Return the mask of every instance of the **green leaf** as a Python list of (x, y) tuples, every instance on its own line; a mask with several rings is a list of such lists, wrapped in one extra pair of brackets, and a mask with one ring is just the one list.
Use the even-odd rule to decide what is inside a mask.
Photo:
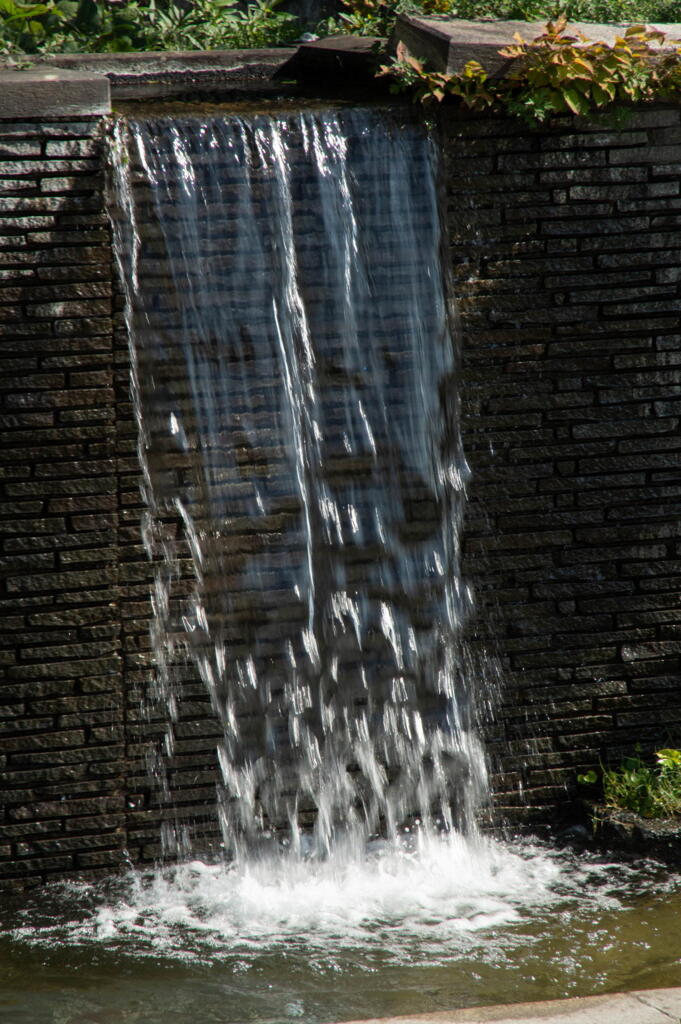
[(100, 11), (97, 3), (93, 0), (79, 0), (78, 8), (75, 19), (75, 24), (79, 30), (87, 32), (94, 32), (100, 27), (101, 23)]
[(597, 106), (602, 107), (613, 101), (615, 91), (613, 87), (611, 92), (605, 88), (595, 83), (592, 86), (592, 97)]
[(587, 98), (575, 88), (568, 88), (563, 91), (563, 97), (566, 104), (574, 114), (579, 115), (587, 113), (589, 109), (589, 104)]
[(659, 765), (665, 768), (681, 768), (681, 751), (675, 749), (665, 748), (656, 752), (656, 757)]

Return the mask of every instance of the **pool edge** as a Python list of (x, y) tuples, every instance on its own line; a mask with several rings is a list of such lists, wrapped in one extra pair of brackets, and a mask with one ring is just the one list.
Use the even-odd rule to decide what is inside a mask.
[(466, 1008), (367, 1020), (346, 1021), (342, 1024), (534, 1024), (538, 1022), (545, 1024), (676, 1024), (681, 1021), (681, 987), (672, 987), (612, 993), (604, 995), (576, 997), (566, 999)]

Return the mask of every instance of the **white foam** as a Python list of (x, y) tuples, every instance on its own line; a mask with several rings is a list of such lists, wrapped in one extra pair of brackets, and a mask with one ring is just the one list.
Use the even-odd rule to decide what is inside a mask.
[[(335, 948), (358, 947), (405, 948), (414, 942), (436, 945), (517, 921), (523, 907), (545, 901), (560, 875), (558, 861), (546, 856), (527, 856), (504, 845), (481, 839), (469, 843), (456, 836), (429, 836), (407, 845), (376, 845), (361, 859), (341, 851), (322, 861), (297, 859), (285, 856), (269, 857), (229, 866), (207, 864), (195, 861), (161, 871), (131, 874), (119, 898), (98, 907), (88, 916), (67, 928), (72, 941), (135, 941), (171, 954), (191, 946), (231, 949), (275, 949), (295, 941), (318, 948), (332, 941)], [(184, 937), (178, 944), (178, 930)]]
[(504, 961), (512, 949), (528, 949), (558, 923), (616, 913), (647, 887), (658, 893), (671, 882), (656, 866), (611, 864), (591, 855), (574, 856), (537, 844), (508, 844), (480, 838), (466, 841), (459, 836), (427, 835), (410, 837), (409, 844), (376, 843), (363, 855), (340, 849), (324, 860), (302, 859), (284, 853), (229, 865), (208, 864), (197, 860), (167, 869), (131, 873), (115, 882), (61, 886), (51, 912), (41, 903), (42, 921), (34, 908), (26, 914), (27, 925), (13, 930), (14, 938), (30, 944), (102, 945), (135, 956), (153, 955), (188, 962), (219, 962), (255, 966), (273, 955), (293, 959), (307, 970), (333, 970), (338, 956), (364, 970), (373, 970), (375, 964), (438, 965), (468, 958)]

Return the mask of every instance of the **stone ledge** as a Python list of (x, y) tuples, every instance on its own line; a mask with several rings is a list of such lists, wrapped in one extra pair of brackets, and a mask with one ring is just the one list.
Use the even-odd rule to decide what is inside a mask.
[(541, 1024), (626, 1024), (669, 1024), (681, 1017), (681, 988), (660, 988), (595, 996), (577, 997), (560, 1000), (459, 1009), (376, 1020), (345, 1022), (345, 1024)]
[(186, 99), (214, 94), (222, 96), (239, 96), (253, 92), (259, 95), (268, 91), (275, 73), (295, 52), (295, 47), (245, 50), (179, 51), (55, 55), (43, 59), (51, 65), (107, 76), (110, 84), (113, 101), (140, 100), (160, 100), (179, 97)]
[(52, 54), (34, 58), (35, 65), (41, 69), (49, 67), (101, 75), (114, 79), (122, 75), (139, 75), (173, 73), (185, 73), (197, 71), (236, 72), (252, 69), (271, 70), (279, 66), (295, 52), (295, 47), (219, 50), (156, 51), (108, 53), (86, 53)]
[[(449, 73), (459, 72), (469, 60), (476, 60), (492, 74), (503, 75), (513, 62), (499, 54), (500, 49), (512, 43), (516, 32), (529, 42), (545, 31), (545, 22), (499, 21), (482, 22), (441, 18), (423, 18), (401, 13), (397, 19), (389, 44), (390, 53), (394, 53), (398, 43), (403, 43), (412, 55), (429, 63), (434, 69)], [(570, 31), (580, 31), (591, 40), (612, 44), (617, 36), (622, 34), (627, 26), (612, 24), (599, 24), (570, 22)], [(671, 40), (681, 37), (681, 23), (655, 24)]]
[(44, 119), (66, 117), (101, 116), (109, 113), (111, 109), (110, 86), (107, 77), (81, 71), (52, 68), (34, 68), (27, 70), (0, 70), (0, 120)]
[[(199, 97), (208, 93), (236, 95), (265, 92), (274, 87), (273, 74), (297, 52), (294, 47), (274, 49), (142, 52), (89, 54), (55, 54), (35, 58), (30, 69), (18, 72), (0, 56), (0, 117), (5, 119), (53, 117), (90, 113), (95, 114), (109, 113), (111, 108), (109, 97), (114, 101)], [(32, 79), (54, 81), (55, 74), (59, 82), (76, 81), (102, 83), (100, 90), (107, 90), (107, 107), (86, 109), (88, 97), (84, 106), (69, 107), (70, 97), (61, 91), (45, 109), (43, 97), (37, 97), (39, 104), (28, 98), (23, 106), (14, 106), (16, 94), (30, 96)], [(282, 86), (276, 86), (278, 93), (282, 93)]]
[(630, 811), (616, 809), (597, 805), (592, 808), (591, 812), (596, 825), (595, 837), (598, 844), (611, 851), (623, 852), (641, 857), (651, 857), (676, 866), (681, 865), (681, 819), (645, 819)]

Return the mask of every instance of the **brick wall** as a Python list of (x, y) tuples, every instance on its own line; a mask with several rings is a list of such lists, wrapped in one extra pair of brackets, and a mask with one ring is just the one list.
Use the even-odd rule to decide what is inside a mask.
[[(551, 130), (531, 131), (507, 120), (446, 118), (444, 126), (452, 257), (462, 318), (464, 426), (472, 478), (466, 552), (468, 573), (478, 593), (480, 640), (497, 647), (506, 680), (489, 747), (498, 759), (498, 802), (515, 821), (553, 813), (574, 789), (575, 773), (608, 755), (680, 741), (679, 444), (680, 112), (658, 108), (636, 113), (621, 131), (563, 122)], [(161, 729), (138, 710), (148, 681), (149, 566), (141, 544), (139, 483), (125, 331), (113, 329), (111, 248), (104, 208), (99, 122), (0, 123), (0, 308), (2, 516), (0, 762), (4, 798), (0, 821), (0, 877), (31, 883), (48, 876), (107, 870), (121, 863), (124, 845), (137, 860), (158, 850), (158, 813), (143, 766), (149, 738)], [(212, 799), (213, 782), (188, 752), (196, 799)]]
[(445, 120), (448, 204), (451, 228), (451, 251), (463, 326), (465, 447), (473, 470), (465, 558), (480, 601), (479, 630), (491, 633), (502, 660), (505, 688), (491, 749), (500, 755), (505, 774), (500, 780), (498, 800), (515, 819), (543, 817), (575, 790), (576, 772), (642, 746), (645, 751), (681, 743), (681, 607), (679, 587), (681, 540), (681, 399), (681, 111), (656, 107), (631, 114), (619, 129), (564, 121), (541, 132), (504, 119)]
[(109, 232), (103, 209), (99, 121), (86, 119), (76, 122), (0, 124), (0, 422), (3, 437), (0, 445), (2, 569), (0, 577), (1, 635), (0, 764), (4, 804), (0, 817), (0, 876), (31, 882), (51, 873), (90, 871), (120, 863), (123, 840), (124, 715), (119, 644), (117, 545), (119, 498), (117, 488), (111, 321), (111, 257)]

